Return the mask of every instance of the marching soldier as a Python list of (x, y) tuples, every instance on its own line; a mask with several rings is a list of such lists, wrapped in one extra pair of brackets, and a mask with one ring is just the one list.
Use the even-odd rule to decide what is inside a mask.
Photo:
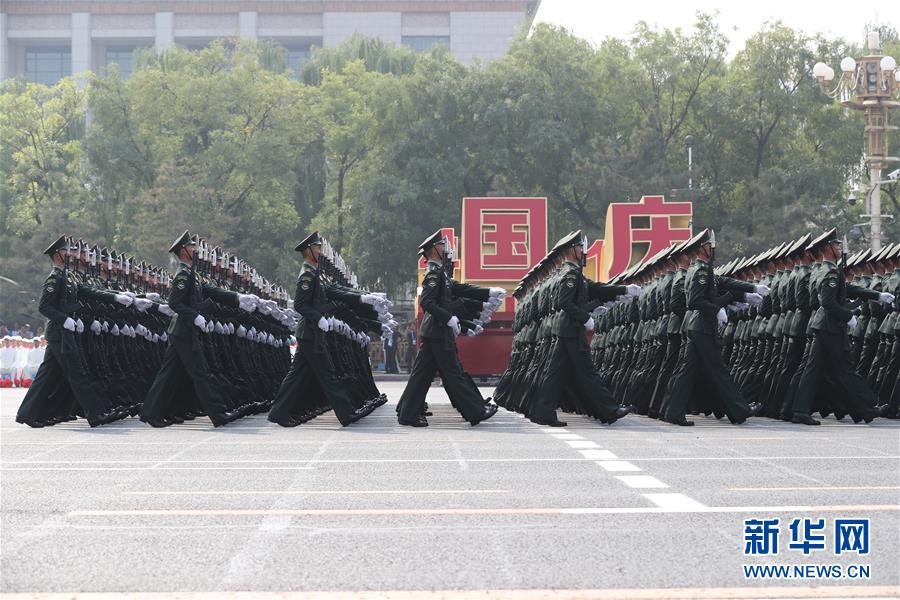
[(463, 320), (456, 312), (465, 313), (465, 298), (486, 303), (492, 298), (501, 298), (505, 291), (500, 288), (485, 288), (460, 283), (452, 279), (445, 270), (444, 261), (449, 243), (439, 229), (419, 246), (419, 254), (427, 259), (426, 273), (422, 283), (420, 304), (425, 314), (419, 332), (420, 345), (405, 389), (398, 404), (398, 422), (402, 425), (421, 427), (429, 425), (426, 419), (426, 395), (435, 375), (439, 373), (452, 405), (474, 426), (496, 414), (497, 406), (482, 397), (475, 383), (462, 368), (456, 349), (456, 338), (465, 329), (475, 332), (477, 324)]
[(718, 324), (724, 325), (727, 321), (726, 306), (732, 302), (735, 294), (768, 294), (768, 288), (717, 276), (713, 272), (711, 263), (715, 243), (714, 234), (704, 231), (693, 239), (685, 249), (689, 249), (692, 244), (697, 244), (701, 249), (701, 254), (688, 270), (685, 277), (685, 293), (688, 310), (685, 317), (683, 327), (686, 333), (680, 359), (672, 378), (664, 418), (668, 422), (679, 425), (694, 425), (685, 416), (690, 404), (696, 384), (702, 381), (712, 388), (712, 395), (709, 399), (713, 412), (723, 411), (732, 423), (741, 424), (761, 407), (750, 407), (741, 396), (722, 361), (722, 354), (716, 343)]
[[(181, 419), (176, 414), (185, 410), (178, 403), (194, 398), (216, 428), (236, 418), (239, 414), (227, 411), (227, 400), (221, 388), (212, 378), (206, 356), (203, 351), (201, 335), (207, 329), (207, 321), (201, 313), (211, 307), (211, 301), (205, 297), (202, 283), (195, 272), (195, 243), (187, 230), (169, 247), (169, 252), (175, 254), (181, 263), (173, 280), (168, 306), (176, 313), (172, 318), (167, 331), (169, 344), (160, 369), (142, 407), (141, 420), (154, 427), (165, 427)], [(176, 420), (168, 418), (174, 416)]]
[[(583, 276), (583, 265), (585, 241), (580, 231), (575, 231), (561, 239), (544, 259), (524, 278), (515, 292), (521, 302), (517, 307), (514, 327), (518, 327), (515, 355), (502, 379), (501, 401), (509, 408), (527, 415), (534, 423), (557, 427), (566, 425), (556, 415), (557, 408), (588, 415), (610, 424), (629, 413), (632, 408), (619, 406), (602, 383), (592, 363), (585, 337), (594, 327), (593, 309), (603, 302), (610, 302), (619, 297), (636, 297), (640, 291), (639, 286), (611, 286), (593, 282)], [(516, 395), (520, 390), (525, 393), (526, 401), (517, 400)]]
[(128, 302), (125, 297), (99, 291), (78, 283), (69, 268), (70, 252), (76, 249), (66, 236), (62, 236), (45, 250), (44, 254), (50, 256), (54, 268), (43, 285), (39, 309), (48, 320), (45, 333), (47, 345), (43, 361), (17, 413), (16, 421), (34, 427), (42, 427), (73, 419), (73, 404), (85, 416), (91, 427), (111, 422), (125, 415), (113, 410), (109, 399), (103, 396), (85, 368), (85, 358), (76, 338), (81, 318), (76, 321), (81, 299), (107, 303)]
[(856, 422), (862, 420), (868, 423), (879, 415), (874, 394), (864, 379), (851, 369), (847, 348), (848, 327), (856, 327), (859, 309), (852, 304), (848, 303), (848, 299), (874, 300), (883, 304), (892, 304), (895, 296), (846, 283), (844, 269), (835, 263), (840, 257), (846, 258), (840, 241), (830, 235), (821, 254), (822, 261), (810, 281), (810, 293), (819, 300), (819, 306), (811, 318), (808, 328), (812, 333), (812, 340), (808, 351), (792, 408), (792, 422), (819, 426), (819, 421), (809, 416), (821, 382), (826, 381), (832, 384), (829, 395), (836, 410), (840, 409), (850, 414)]
[[(295, 250), (302, 253), (304, 262), (298, 280), (293, 309), (299, 314), (296, 330), (297, 347), (292, 364), (277, 393), (268, 420), (285, 427), (294, 427), (329, 409), (333, 410), (342, 426), (347, 426), (366, 416), (386, 402), (386, 397), (379, 394), (372, 378), (366, 349), (370, 340), (364, 330), (376, 329), (388, 336), (396, 324), (386, 311), (390, 304), (382, 295), (366, 294), (348, 287), (327, 282), (322, 279), (321, 270), (325, 258), (322, 254), (325, 241), (314, 231), (296, 246)], [(383, 329), (378, 318), (384, 318), (387, 324)], [(365, 319), (366, 306), (370, 307), (369, 319)]]

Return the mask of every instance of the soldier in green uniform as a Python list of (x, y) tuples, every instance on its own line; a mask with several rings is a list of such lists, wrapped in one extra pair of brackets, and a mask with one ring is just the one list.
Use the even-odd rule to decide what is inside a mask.
[(68, 268), (68, 255), (72, 244), (66, 236), (61, 236), (44, 251), (53, 261), (53, 270), (44, 282), (38, 311), (48, 319), (45, 334), (47, 346), (43, 360), (17, 413), (16, 421), (34, 427), (43, 427), (74, 418), (71, 407), (74, 403), (92, 426), (108, 423), (123, 416), (113, 410), (108, 398), (103, 397), (94, 381), (90, 378), (84, 364), (84, 357), (75, 338), (78, 327), (74, 316), (80, 307), (79, 300), (88, 299), (105, 302), (130, 302), (124, 297), (98, 291), (78, 283)]
[(581, 411), (604, 422), (611, 423), (629, 413), (631, 408), (619, 406), (600, 380), (599, 375), (591, 362), (589, 348), (584, 336), (595, 327), (594, 318), (586, 308), (590, 301), (604, 302), (626, 295), (637, 296), (640, 291), (638, 286), (611, 286), (593, 282), (583, 276), (585, 241), (580, 229), (563, 238), (555, 247), (564, 260), (554, 286), (554, 306), (556, 313), (552, 321), (551, 332), (555, 339), (544, 369), (540, 390), (528, 416), (534, 423), (553, 426), (566, 426), (555, 414), (562, 399), (566, 397), (568, 406), (579, 407)]
[(712, 395), (708, 400), (713, 406), (713, 412), (723, 410), (731, 422), (739, 424), (761, 407), (750, 407), (741, 396), (722, 360), (722, 355), (717, 343), (718, 324), (724, 326), (727, 321), (726, 306), (732, 302), (736, 294), (768, 292), (763, 287), (715, 275), (710, 264), (714, 245), (714, 237), (706, 230), (691, 240), (702, 248), (702, 254), (689, 268), (685, 277), (685, 294), (688, 308), (683, 325), (686, 334), (678, 364), (672, 378), (663, 418), (667, 422), (679, 425), (694, 425), (684, 417), (693, 398), (695, 386), (701, 382), (712, 391)]
[[(333, 328), (333, 316), (337, 306), (327, 298), (325, 283), (321, 280), (319, 266), (323, 243), (317, 232), (313, 232), (296, 246), (295, 250), (302, 253), (304, 262), (298, 279), (293, 309), (299, 314), (296, 328), (297, 348), (290, 370), (282, 382), (268, 417), (269, 421), (285, 427), (293, 427), (313, 417), (324, 409), (332, 408), (341, 425), (346, 426), (369, 414), (373, 409), (371, 404), (359, 408), (353, 403), (351, 391), (337, 373), (326, 335)], [(320, 397), (325, 402), (319, 403)]]
[(456, 346), (456, 336), (462, 332), (463, 324), (455, 312), (460, 310), (459, 297), (486, 302), (492, 297), (500, 297), (504, 291), (499, 288), (485, 288), (459, 283), (447, 275), (443, 262), (449, 244), (439, 229), (419, 246), (419, 253), (428, 260), (419, 303), (425, 314), (419, 330), (420, 346), (410, 373), (409, 380), (398, 404), (398, 422), (402, 425), (421, 427), (427, 426), (425, 402), (428, 390), (436, 374), (440, 373), (443, 384), (452, 404), (472, 426), (493, 416), (497, 410), (497, 406), (484, 399), (460, 363)]
[(810, 293), (819, 299), (819, 306), (811, 318), (807, 329), (813, 333), (792, 409), (792, 422), (818, 426), (819, 421), (810, 416), (814, 400), (822, 382), (828, 381), (832, 384), (829, 395), (835, 409), (849, 413), (856, 422), (862, 420), (868, 423), (879, 415), (879, 410), (875, 408), (875, 397), (872, 390), (861, 376), (851, 369), (848, 353), (848, 326), (855, 327), (859, 309), (848, 303), (848, 299), (874, 300), (888, 305), (896, 299), (891, 294), (878, 292), (845, 282), (845, 274), (836, 262), (841, 257), (842, 247), (841, 242), (834, 238), (828, 240), (824, 248), (820, 267), (813, 275), (810, 282)]
[(204, 290), (194, 268), (196, 242), (192, 240), (189, 232), (185, 231), (169, 248), (169, 252), (176, 254), (180, 261), (177, 273), (173, 279), (168, 306), (175, 312), (167, 331), (169, 344), (162, 364), (142, 407), (141, 420), (154, 427), (165, 427), (177, 421), (167, 417), (175, 416), (183, 409), (178, 405), (188, 403), (194, 398), (216, 428), (238, 417), (236, 413), (227, 411), (227, 398), (211, 376), (208, 363), (202, 349), (201, 332), (206, 331), (207, 321), (201, 313), (212, 304), (204, 295)]

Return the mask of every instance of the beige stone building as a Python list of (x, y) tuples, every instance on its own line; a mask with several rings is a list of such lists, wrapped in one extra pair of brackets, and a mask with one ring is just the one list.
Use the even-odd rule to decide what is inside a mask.
[(161, 50), (173, 44), (198, 49), (218, 38), (270, 39), (286, 47), (294, 70), (303, 63), (313, 46), (335, 46), (357, 32), (421, 50), (443, 43), (464, 63), (494, 60), (505, 53), (514, 34), (531, 23), (541, 0), (99, 0), (0, 0), (0, 79), (19, 77), (50, 84), (64, 76), (84, 71), (103, 72), (110, 63), (118, 63), (124, 77), (130, 75), (134, 50), (151, 47)]

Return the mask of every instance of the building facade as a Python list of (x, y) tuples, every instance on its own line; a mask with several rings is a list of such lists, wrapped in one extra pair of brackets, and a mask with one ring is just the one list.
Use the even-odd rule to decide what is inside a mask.
[(110, 64), (117, 63), (124, 77), (130, 75), (134, 50), (151, 47), (159, 51), (176, 44), (190, 49), (204, 47), (219, 37), (275, 41), (285, 47), (295, 70), (305, 59), (313, 46), (335, 46), (357, 33), (423, 51), (436, 44), (446, 44), (460, 61), (467, 64), (477, 59), (487, 62), (504, 55), (513, 36), (531, 22), (541, 0), (105, 0), (0, 0), (0, 80), (16, 76), (51, 85), (62, 77), (85, 71), (103, 73)]

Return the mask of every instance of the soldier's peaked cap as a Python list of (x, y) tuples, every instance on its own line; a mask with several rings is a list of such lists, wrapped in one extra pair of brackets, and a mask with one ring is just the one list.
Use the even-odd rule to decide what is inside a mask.
[(43, 254), (52, 255), (59, 250), (67, 247), (67, 239), (65, 235), (63, 235), (56, 240), (46, 248)]
[(807, 246), (806, 250), (811, 250), (820, 246), (827, 243), (837, 240), (837, 232), (836, 228), (832, 228), (822, 234), (816, 238)]
[(171, 253), (175, 253), (181, 248), (190, 245), (194, 245), (195, 243), (191, 237), (189, 231), (185, 230), (173, 243), (170, 247), (168, 251)]
[(418, 250), (419, 254), (423, 255), (432, 247), (444, 241), (443, 231), (439, 229), (429, 236), (419, 245)]
[(318, 231), (314, 231), (295, 246), (295, 251), (301, 252), (310, 246), (314, 245), (323, 246), (323, 239), (319, 236)]
[(810, 243), (811, 238), (811, 234), (807, 233), (792, 244), (788, 251), (788, 256), (795, 254), (801, 251), (805, 250), (806, 246)]
[(560, 239), (554, 247), (554, 250), (561, 250), (572, 246), (583, 245), (583, 236), (581, 230), (575, 230)]
[(703, 230), (684, 242), (678, 249), (679, 252), (685, 252), (697, 247), (709, 241), (709, 229), (703, 229)]

